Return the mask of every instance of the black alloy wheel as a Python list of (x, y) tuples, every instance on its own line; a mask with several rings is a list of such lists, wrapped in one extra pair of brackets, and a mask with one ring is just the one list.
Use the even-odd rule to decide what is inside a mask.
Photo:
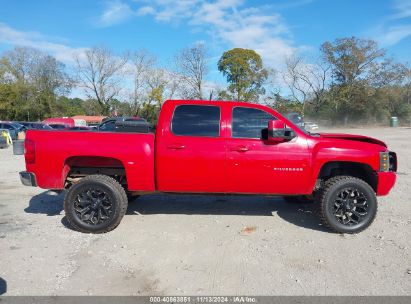
[(76, 230), (88, 233), (102, 233), (110, 231), (117, 227), (127, 210), (128, 201), (125, 189), (114, 179), (108, 176), (102, 175), (91, 175), (83, 178), (78, 182), (72, 185), (67, 192), (64, 202), (64, 206), (66, 217), (70, 225)]
[(320, 217), (324, 224), (333, 230), (340, 233), (357, 233), (367, 228), (372, 223), (376, 216), (377, 210), (377, 199), (374, 189), (365, 181), (355, 177), (349, 176), (336, 176), (326, 181), (323, 188), (320, 192), (318, 198)]
[(96, 225), (101, 224), (107, 221), (112, 217), (113, 213), (113, 204), (112, 199), (108, 193), (101, 188), (89, 188), (91, 189), (86, 189), (78, 194), (75, 200), (74, 205), (74, 209), (77, 216), (79, 220), (87, 224)]
[(341, 224), (346, 225), (355, 225), (360, 223), (365, 220), (368, 213), (369, 205), (366, 196), (361, 192), (357, 189), (353, 188), (346, 188), (337, 193), (336, 198), (334, 201), (334, 214), (337, 219)]

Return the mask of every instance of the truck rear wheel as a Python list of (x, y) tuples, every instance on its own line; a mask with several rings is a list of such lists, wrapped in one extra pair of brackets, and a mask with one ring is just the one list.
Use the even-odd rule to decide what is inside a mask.
[(64, 203), (65, 214), (71, 226), (76, 230), (87, 233), (102, 233), (110, 231), (117, 227), (126, 212), (128, 203), (126, 192), (122, 186), (114, 179), (108, 176), (102, 175), (91, 175), (81, 179), (79, 182), (71, 186), (65, 198)]
[(377, 211), (377, 199), (374, 191), (369, 184), (362, 180), (351, 176), (338, 176), (328, 180), (325, 184), (319, 196), (320, 210), (320, 217), (326, 226), (339, 233), (357, 233), (367, 228), (374, 221)]

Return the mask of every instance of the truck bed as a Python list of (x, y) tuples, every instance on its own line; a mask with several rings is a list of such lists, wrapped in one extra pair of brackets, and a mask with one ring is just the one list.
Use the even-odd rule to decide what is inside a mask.
[(35, 173), (37, 186), (47, 189), (63, 189), (67, 175), (71, 170), (92, 168), (101, 168), (101, 170), (118, 169), (125, 169), (129, 191), (155, 191), (154, 164), (154, 134), (104, 132), (37, 130), (29, 130), (26, 135), (26, 150), (34, 145), (35, 162), (30, 162), (26, 152), (26, 167), (27, 171)]

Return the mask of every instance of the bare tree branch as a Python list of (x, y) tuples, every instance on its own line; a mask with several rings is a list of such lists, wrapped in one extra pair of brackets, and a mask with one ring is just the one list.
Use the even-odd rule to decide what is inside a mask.
[(175, 63), (177, 67), (177, 72), (182, 75), (183, 81), (187, 83), (189, 89), (186, 93), (188, 94), (187, 98), (203, 99), (203, 93), (204, 79), (207, 73), (208, 73), (206, 55), (207, 52), (203, 44), (199, 44), (192, 47), (186, 48), (181, 50), (175, 57)]
[(324, 102), (329, 80), (331, 67), (330, 65), (322, 61), (318, 61), (314, 64), (306, 64), (301, 57), (290, 57), (286, 59), (286, 71), (282, 77), (289, 88), (292, 96), (294, 100), (303, 103), (303, 110), (305, 109), (305, 105), (308, 101), (312, 103), (315, 111), (318, 111)]
[(109, 104), (112, 99), (118, 95), (121, 89), (121, 81), (124, 74), (124, 68), (127, 62), (128, 58), (126, 55), (120, 57), (114, 56), (110, 50), (104, 47), (94, 47), (85, 51), (84, 58), (77, 56), (76, 58), (77, 69), (79, 81), (79, 85), (85, 89), (87, 95), (96, 99), (100, 105), (104, 108), (105, 112), (109, 112)]

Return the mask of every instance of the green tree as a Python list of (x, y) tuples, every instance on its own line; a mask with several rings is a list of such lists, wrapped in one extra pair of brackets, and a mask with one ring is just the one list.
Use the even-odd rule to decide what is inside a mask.
[(282, 97), (279, 93), (275, 93), (273, 97), (269, 98), (272, 102), (269, 106), (281, 113), (284, 114), (295, 112), (302, 114), (303, 114), (303, 103), (300, 102), (296, 100), (292, 100), (287, 98)]
[(4, 83), (0, 84), (0, 120), (14, 118), (14, 112), (16, 104), (15, 104), (18, 99), (15, 88), (12, 84), (2, 84)]
[(112, 114), (117, 113), (118, 116), (131, 116), (133, 115), (132, 106), (131, 104), (127, 102), (123, 102), (115, 98), (110, 101), (110, 105), (111, 111)]
[(259, 54), (258, 54), (253, 50), (238, 48), (234, 48), (234, 49), (224, 52), (218, 63), (218, 69), (226, 77), (229, 84), (228, 89), (229, 93), (225, 92), (219, 95), (225, 96), (223, 95), (229, 96), (233, 99), (240, 101), (257, 101), (260, 95), (265, 93), (265, 90), (263, 86), (268, 77), (268, 71), (264, 69), (262, 60)]
[(385, 50), (379, 48), (378, 43), (372, 40), (362, 39), (354, 37), (337, 39), (333, 42), (326, 42), (322, 44), (321, 51), (327, 61), (332, 65), (334, 78), (337, 83), (346, 84), (351, 84), (363, 80), (368, 80), (371, 75), (370, 71), (378, 65), (378, 60), (385, 56)]
[(86, 99), (83, 103), (83, 107), (85, 111), (86, 115), (97, 116), (102, 114), (103, 112), (103, 110), (100, 104), (97, 100), (93, 99)]
[(386, 51), (378, 46), (376, 41), (352, 37), (337, 39), (333, 42), (326, 42), (321, 45), (321, 52), (325, 60), (330, 63), (332, 70), (333, 82), (330, 89), (330, 96), (334, 105), (334, 114), (333, 116), (335, 120), (343, 119), (346, 124), (350, 120), (356, 120), (366, 118), (372, 116), (380, 116), (387, 112), (385, 107), (375, 107), (376, 103), (373, 99), (378, 89), (402, 82), (405, 76), (407, 70), (405, 66), (395, 62), (391, 59), (386, 57)]
[(149, 92), (148, 96), (146, 101), (143, 102), (141, 106), (138, 110), (136, 114), (141, 117), (146, 119), (146, 120), (155, 124), (157, 123), (159, 113), (162, 105), (164, 92), (164, 85), (162, 84), (158, 84), (157, 86), (153, 86)]
[(69, 98), (65, 96), (60, 96), (56, 101), (55, 107), (54, 107), (53, 111), (52, 116), (60, 117), (69, 116), (67, 117), (78, 115), (85, 115), (86, 113), (83, 100), (79, 98)]
[(16, 47), (9, 51), (5, 52), (0, 60), (0, 80), (2, 84), (8, 86), (7, 89), (13, 91), (13, 98), (8, 100), (9, 105), (11, 109), (8, 113), (8, 118), (18, 120), (39, 120), (52, 114), (55, 106), (56, 98), (61, 95), (69, 93), (71, 86), (71, 81), (65, 71), (65, 66), (53, 57), (33, 48), (25, 47)]

